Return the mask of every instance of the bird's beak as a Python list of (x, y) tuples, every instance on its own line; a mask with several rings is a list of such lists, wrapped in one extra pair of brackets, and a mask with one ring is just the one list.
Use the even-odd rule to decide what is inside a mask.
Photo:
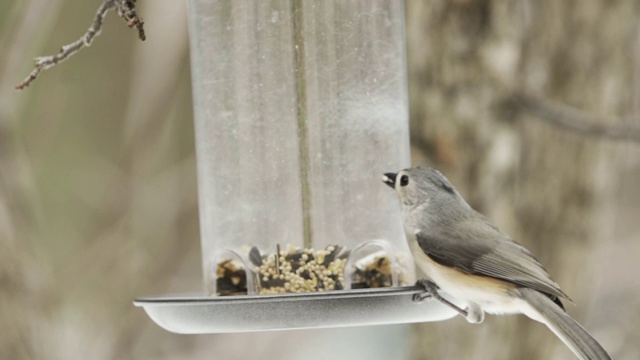
[(394, 189), (395, 189), (395, 183), (397, 175), (397, 173), (385, 173), (382, 179), (385, 184)]

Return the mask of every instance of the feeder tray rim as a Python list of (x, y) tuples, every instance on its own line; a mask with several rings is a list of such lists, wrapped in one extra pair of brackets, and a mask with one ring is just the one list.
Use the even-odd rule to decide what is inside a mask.
[(174, 306), (182, 303), (191, 305), (196, 304), (225, 303), (231, 302), (235, 303), (248, 302), (253, 303), (279, 301), (313, 300), (328, 299), (332, 299), (348, 297), (371, 297), (401, 295), (411, 295), (423, 292), (423, 288), (414, 285), (412, 286), (393, 287), (327, 291), (321, 292), (294, 293), (259, 295), (208, 296), (191, 293), (143, 297), (136, 298), (133, 303), (138, 307), (142, 307), (149, 304), (160, 305), (169, 305)]

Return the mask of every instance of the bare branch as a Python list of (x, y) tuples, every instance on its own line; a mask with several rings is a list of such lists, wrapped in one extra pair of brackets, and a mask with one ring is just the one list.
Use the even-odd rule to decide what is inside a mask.
[[(640, 123), (638, 119), (625, 118), (615, 119), (603, 119), (569, 106), (554, 102), (549, 99), (521, 92), (514, 92), (511, 97), (515, 103), (525, 110), (535, 115), (534, 118), (555, 126), (583, 135), (587, 136), (608, 138), (614, 140), (623, 140), (640, 142)], [(635, 122), (635, 124), (628, 124), (631, 122)]]
[(54, 55), (35, 58), (35, 68), (25, 79), (14, 88), (21, 90), (29, 86), (37, 77), (42, 70), (46, 70), (62, 62), (77, 52), (84, 47), (90, 46), (96, 36), (100, 34), (103, 25), (104, 19), (110, 10), (116, 9), (118, 13), (127, 23), (129, 27), (136, 27), (140, 39), (144, 41), (146, 37), (143, 26), (144, 22), (141, 18), (137, 16), (135, 9), (136, 0), (104, 0), (98, 9), (91, 25), (85, 34), (79, 39), (72, 43), (63, 46), (58, 54)]
[(143, 41), (147, 39), (143, 28), (144, 22), (142, 18), (138, 16), (135, 10), (136, 0), (121, 0), (117, 5), (117, 9), (119, 16), (123, 18), (127, 23), (129, 28), (135, 27), (138, 31), (139, 39)]

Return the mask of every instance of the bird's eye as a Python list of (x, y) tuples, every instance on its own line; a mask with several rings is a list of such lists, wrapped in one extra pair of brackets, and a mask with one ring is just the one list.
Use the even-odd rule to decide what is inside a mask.
[(402, 177), (401, 175), (400, 184), (401, 186), (405, 186), (408, 185), (409, 181), (409, 179), (407, 175), (403, 175)]

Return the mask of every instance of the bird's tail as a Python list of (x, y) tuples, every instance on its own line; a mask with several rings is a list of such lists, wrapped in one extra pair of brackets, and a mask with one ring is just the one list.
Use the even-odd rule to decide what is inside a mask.
[(528, 302), (535, 314), (526, 314), (534, 319), (543, 322), (580, 360), (592, 360), (611, 359), (610, 355), (603, 348), (583, 327), (574, 320), (562, 309), (545, 295), (533, 289), (521, 288), (522, 298)]

